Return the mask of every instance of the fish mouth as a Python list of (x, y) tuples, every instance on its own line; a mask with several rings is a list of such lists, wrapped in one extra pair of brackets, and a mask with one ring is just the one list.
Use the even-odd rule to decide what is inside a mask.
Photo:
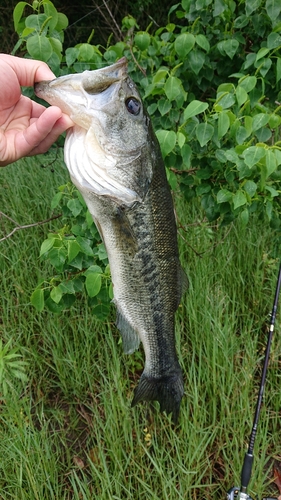
[[(93, 102), (98, 103), (102, 103), (108, 101), (107, 90), (112, 93), (115, 87), (128, 77), (127, 59), (123, 57), (113, 64), (109, 66), (95, 70), (87, 70), (81, 73), (71, 74), (61, 76), (52, 80), (37, 82), (34, 86), (35, 95), (52, 105), (59, 106), (63, 112), (67, 114), (77, 123), (83, 127), (83, 124), (79, 118), (82, 108), (86, 111), (90, 109)], [(85, 129), (90, 124), (85, 119)], [(79, 121), (74, 120), (76, 115)]]
[(123, 57), (115, 63), (109, 66), (91, 71), (87, 70), (82, 73), (64, 75), (53, 80), (43, 81), (35, 83), (34, 88), (35, 94), (39, 97), (44, 99), (51, 104), (50, 100), (52, 99), (51, 94), (64, 85), (70, 85), (73, 91), (78, 90), (78, 88), (85, 90), (89, 94), (98, 94), (104, 91), (114, 83), (120, 81), (128, 76), (128, 63), (126, 58)]

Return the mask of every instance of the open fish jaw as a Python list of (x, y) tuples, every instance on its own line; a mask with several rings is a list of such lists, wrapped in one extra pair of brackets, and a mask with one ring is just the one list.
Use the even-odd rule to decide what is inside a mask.
[(65, 144), (65, 160), (73, 182), (81, 192), (94, 219), (107, 250), (112, 276), (114, 300), (117, 310), (117, 326), (121, 332), (125, 353), (132, 353), (142, 341), (145, 352), (145, 367), (133, 399), (133, 406), (140, 401), (159, 401), (161, 410), (173, 414), (173, 420), (177, 421), (182, 397), (184, 392), (182, 373), (176, 354), (174, 329), (175, 313), (180, 301), (184, 281), (178, 253), (176, 228), (172, 200), (158, 143), (136, 87), (127, 74), (126, 60), (122, 59), (114, 65), (99, 70), (61, 77), (51, 82), (41, 82), (35, 86), (36, 94), (52, 104), (60, 106), (63, 111), (69, 114), (76, 125), (68, 131)]

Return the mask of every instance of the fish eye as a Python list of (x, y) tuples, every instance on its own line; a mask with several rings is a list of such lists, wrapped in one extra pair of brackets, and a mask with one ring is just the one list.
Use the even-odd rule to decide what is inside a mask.
[(128, 111), (130, 113), (136, 116), (137, 115), (140, 113), (141, 107), (141, 102), (134, 97), (130, 97), (126, 99), (125, 104)]

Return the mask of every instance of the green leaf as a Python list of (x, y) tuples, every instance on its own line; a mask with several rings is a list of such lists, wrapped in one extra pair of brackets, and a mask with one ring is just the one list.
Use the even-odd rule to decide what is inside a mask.
[(77, 236), (76, 239), (77, 242), (80, 247), (80, 250), (86, 255), (90, 256), (94, 256), (94, 254), (93, 250), (90, 245), (90, 240), (87, 240), (87, 239), (80, 236)]
[(227, 109), (234, 105), (236, 101), (235, 95), (233, 93), (225, 92), (219, 92), (217, 96), (217, 99), (216, 104), (220, 105), (223, 109)]
[(71, 48), (67, 48), (65, 52), (66, 58), (66, 63), (68, 67), (72, 66), (74, 62), (78, 59), (79, 51), (76, 47), (69, 47)]
[(259, 69), (260, 72), (263, 77), (267, 74), (272, 65), (272, 60), (269, 58), (265, 59), (264, 59), (260, 68)]
[(264, 128), (260, 128), (257, 132), (256, 130), (255, 134), (258, 140), (258, 142), (263, 143), (267, 142), (272, 136), (272, 132), (269, 128), (265, 127), (262, 127)]
[(184, 134), (181, 132), (177, 132), (177, 139), (179, 147), (182, 148), (184, 146), (186, 138)]
[(236, 153), (235, 149), (230, 149), (225, 151), (225, 155), (228, 161), (235, 164), (238, 162), (239, 158), (238, 154)]
[(147, 111), (149, 115), (153, 115), (158, 107), (158, 104), (159, 103), (155, 102), (153, 103), (147, 107)]
[(85, 284), (87, 292), (90, 298), (91, 297), (95, 297), (99, 292), (101, 288), (101, 275), (98, 273), (93, 273), (93, 272), (87, 274)]
[(252, 128), (253, 131), (255, 131), (263, 127), (268, 123), (270, 115), (263, 113), (259, 113), (253, 117)]
[(247, 199), (244, 193), (240, 190), (239, 189), (233, 197), (234, 210), (235, 210), (241, 206), (245, 205), (247, 203)]
[(256, 61), (260, 61), (259, 60), (264, 58), (269, 52), (269, 49), (265, 47), (264, 47), (260, 49), (259, 50), (257, 53), (256, 57)]
[(84, 255), (80, 252), (79, 252), (76, 257), (72, 260), (71, 261), (71, 266), (76, 268), (80, 270), (82, 270), (83, 265)]
[(46, 299), (45, 303), (45, 307), (50, 311), (53, 313), (57, 314), (61, 313), (64, 308), (63, 303), (57, 304), (52, 300), (50, 296)]
[(259, 162), (265, 155), (265, 147), (252, 146), (248, 148), (242, 153), (242, 157), (243, 157), (246, 164), (249, 168), (251, 168)]
[(44, 10), (45, 14), (51, 19), (48, 21), (48, 25), (51, 32), (56, 28), (58, 21), (58, 14), (57, 10), (51, 1), (47, 1), (49, 2), (44, 3)]
[(281, 11), (281, 5), (280, 0), (267, 0), (265, 5), (267, 13), (270, 18), (272, 22), (275, 22), (279, 15)]
[(68, 256), (68, 263), (71, 263), (81, 250), (81, 248), (79, 244), (78, 244), (76, 240), (68, 240), (67, 244)]
[(74, 294), (76, 290), (74, 282), (74, 280), (65, 280), (59, 284), (60, 290), (61, 288), (62, 293)]
[(276, 157), (273, 151), (269, 149), (267, 149), (266, 152), (266, 173), (268, 178), (277, 168), (277, 164)]
[(239, 180), (241, 180), (245, 178), (249, 178), (249, 177), (251, 174), (251, 170), (246, 164), (243, 160), (239, 159), (238, 160), (236, 164), (236, 167), (239, 173)]
[(50, 296), (55, 303), (58, 304), (60, 301), (62, 297), (63, 293), (60, 287), (60, 285), (59, 285), (55, 287), (51, 290)]
[(249, 20), (248, 16), (247, 16), (243, 14), (243, 15), (237, 17), (234, 22), (234, 27), (241, 30), (243, 28), (248, 25), (250, 20)]
[(177, 137), (175, 131), (159, 130), (156, 133), (157, 138), (160, 144), (161, 151), (164, 158), (173, 150), (176, 144)]
[(94, 223), (93, 217), (92, 216), (88, 209), (86, 212), (85, 218), (88, 228), (92, 227)]
[(31, 14), (26, 18), (25, 23), (26, 27), (35, 30), (39, 33), (40, 32), (43, 25), (46, 22), (48, 18), (48, 16), (44, 14), (40, 14), (36, 15), (35, 14)]
[(266, 185), (265, 188), (270, 194), (272, 198), (276, 197), (280, 195), (280, 192), (279, 192), (271, 186), (270, 185)]
[(90, 62), (92, 59), (95, 53), (94, 48), (93, 46), (87, 43), (82, 43), (79, 47), (79, 51), (78, 60), (81, 61)]
[(230, 120), (227, 112), (225, 111), (223, 111), (219, 114), (218, 119), (218, 139), (220, 140), (227, 132), (229, 128), (230, 124)]
[(216, 158), (217, 158), (220, 163), (226, 163), (227, 161), (226, 154), (225, 156), (225, 151), (222, 149), (217, 149), (215, 153)]
[(53, 246), (56, 240), (56, 238), (54, 237), (44, 240), (42, 244), (41, 243), (40, 253), (40, 257), (44, 254), (48, 252)]
[(57, 21), (57, 25), (55, 27), (56, 31), (60, 32), (61, 31), (67, 28), (68, 24), (68, 19), (66, 15), (62, 13), (59, 12), (58, 15)]
[(204, 50), (208, 53), (210, 50), (210, 45), (208, 40), (205, 35), (201, 34), (198, 34), (196, 37), (196, 44), (198, 45)]
[(176, 77), (172, 76), (170, 76), (166, 81), (164, 86), (164, 90), (169, 100), (173, 100), (177, 98), (177, 97), (183, 90), (182, 83), (180, 79)]
[(178, 36), (177, 37), (175, 41), (175, 50), (178, 55), (181, 59), (185, 59), (185, 58), (190, 51), (191, 51), (195, 44), (195, 39), (194, 35), (187, 33), (183, 33)]
[(247, 69), (255, 63), (256, 58), (256, 54), (254, 52), (252, 53), (247, 54), (246, 59), (245, 57), (245, 62), (243, 64), (243, 69), (245, 70)]
[(40, 312), (44, 309), (44, 291), (41, 289), (37, 289), (32, 293), (31, 298), (31, 303), (39, 313)]
[(239, 126), (236, 131), (236, 140), (239, 145), (243, 144), (248, 136), (248, 133), (245, 127), (243, 126)]
[[(56, 38), (52, 37), (49, 37), (49, 40), (52, 46), (54, 52), (59, 58), (60, 61), (62, 57), (62, 53), (63, 47), (61, 41)], [(53, 55), (54, 57), (54, 54)]]
[(59, 192), (55, 194), (51, 201), (51, 208), (52, 210), (56, 208), (59, 204), (63, 195), (63, 193), (61, 192)]
[(278, 48), (281, 44), (281, 36), (277, 33), (273, 32), (269, 34), (267, 38), (267, 47), (271, 50), (275, 48)]
[(233, 193), (226, 189), (221, 189), (217, 194), (217, 203), (223, 203), (228, 202), (232, 199), (233, 195)]
[(224, 0), (215, 0), (214, 2), (214, 6), (213, 15), (214, 17), (219, 16), (227, 9), (227, 5), (225, 1), (224, 3)]
[(257, 78), (254, 76), (248, 76), (239, 80), (239, 86), (243, 88), (247, 93), (254, 89), (255, 88), (257, 83)]
[(248, 98), (248, 95), (244, 88), (242, 86), (238, 85), (236, 89), (236, 96), (237, 102), (240, 108), (247, 100)]
[(150, 44), (150, 37), (149, 33), (142, 31), (140, 32), (139, 32), (135, 35), (134, 40), (135, 45), (142, 51), (146, 50)]
[(279, 127), (279, 126), (281, 122), (281, 117), (277, 115), (274, 113), (271, 114), (268, 121), (268, 126), (269, 124), (270, 128), (275, 128)]
[[(58, 73), (60, 70), (60, 63), (62, 58), (62, 54), (59, 55), (56, 53), (57, 47), (54, 49), (52, 54), (50, 58), (48, 59), (47, 64), (49, 65), (51, 69), (54, 73)], [(52, 38), (49, 38), (50, 42), (53, 48)]]
[(196, 175), (197, 178), (203, 180), (201, 179), (206, 180), (211, 178), (213, 172), (211, 168), (204, 168), (197, 170)]
[(214, 132), (214, 128), (212, 125), (205, 122), (206, 123), (200, 123), (196, 128), (196, 135), (197, 139), (199, 142), (201, 147), (203, 147), (209, 142), (212, 137)]
[(108, 258), (107, 254), (106, 249), (103, 243), (102, 243), (98, 245), (98, 257), (101, 261), (105, 261), (109, 259)]
[(26, 5), (30, 5), (26, 2), (22, 1), (18, 3), (17, 3), (14, 9), (13, 14), (13, 15), (14, 26), (16, 33), (20, 22), (23, 12)]
[(206, 56), (204, 52), (195, 48), (188, 55), (188, 61), (193, 72), (197, 75), (198, 75), (203, 66), (205, 62)]
[(261, 3), (261, 0), (246, 0), (246, 15), (249, 16), (256, 10), (257, 10)]
[(255, 194), (257, 190), (257, 185), (254, 181), (250, 180), (247, 180), (243, 187), (244, 187), (245, 192), (252, 198)]
[(183, 161), (184, 167), (188, 168), (191, 166), (191, 162), (192, 150), (188, 143), (187, 145), (185, 142), (181, 150), (181, 154)]
[(232, 60), (237, 51), (239, 46), (239, 42), (236, 39), (232, 38), (231, 39), (225, 40), (219, 43), (218, 46), (218, 47), (220, 51), (219, 45), (228, 56)]
[(100, 266), (96, 265), (91, 265), (84, 273), (85, 276), (89, 275), (87, 274), (95, 273), (102, 274), (102, 270)]
[(52, 46), (50, 42), (46, 36), (35, 34), (34, 36), (30, 36), (30, 38), (28, 38), (26, 43), (27, 49), (32, 58), (35, 59), (47, 62), (48, 60), (51, 56), (53, 51)]
[(158, 83), (164, 80), (165, 80), (166, 77), (169, 71), (168, 72), (168, 68), (160, 68), (153, 77), (152, 82), (154, 83)]
[(67, 204), (67, 206), (70, 210), (73, 216), (76, 217), (80, 214), (83, 209), (83, 207), (78, 199), (70, 199)]
[(49, 259), (51, 263), (56, 269), (60, 273), (63, 269), (63, 267), (67, 258), (67, 252), (65, 248), (61, 247), (59, 248), (53, 248), (50, 252), (48, 256)]
[(278, 166), (281, 165), (281, 151), (277, 149), (272, 150), (274, 151), (275, 156), (277, 163)]
[(184, 112), (184, 120), (186, 121), (190, 118), (195, 116), (205, 111), (208, 107), (209, 106), (208, 103), (199, 101), (200, 100), (192, 100), (194, 101), (190, 102)]
[(253, 120), (251, 116), (246, 115), (244, 118), (244, 124), (245, 128), (247, 131), (248, 137), (252, 132), (252, 124)]

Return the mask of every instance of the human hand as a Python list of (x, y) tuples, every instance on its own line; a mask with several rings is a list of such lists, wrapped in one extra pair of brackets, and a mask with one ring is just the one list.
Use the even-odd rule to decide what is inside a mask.
[(46, 108), (25, 96), (22, 95), (20, 86), (33, 86), (35, 82), (46, 80), (53, 80), (55, 76), (50, 69), (44, 62), (16, 57), (0, 53), (0, 166), (4, 166), (15, 161), (24, 156), (30, 156), (46, 152), (61, 134), (74, 124), (69, 117), (61, 111), (59, 107), (53, 106)]

